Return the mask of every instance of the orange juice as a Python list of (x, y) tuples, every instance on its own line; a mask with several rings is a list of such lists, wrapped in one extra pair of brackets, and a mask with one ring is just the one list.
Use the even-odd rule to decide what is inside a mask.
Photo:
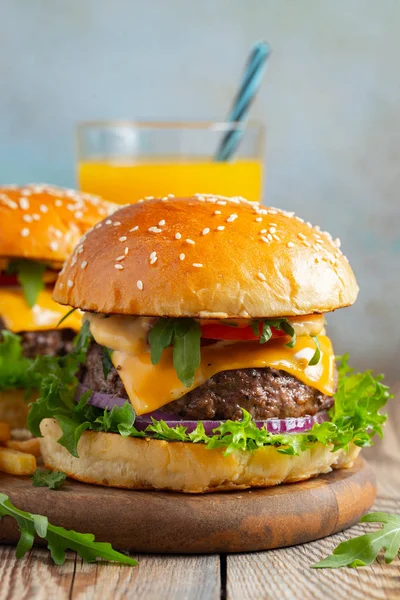
[(251, 159), (240, 159), (230, 162), (213, 162), (209, 159), (200, 160), (184, 159), (175, 160), (171, 157), (149, 160), (141, 159), (140, 162), (90, 161), (79, 162), (78, 175), (80, 189), (86, 192), (99, 195), (109, 200), (123, 204), (133, 203), (146, 196), (161, 197), (171, 193), (179, 197), (189, 196), (197, 193), (209, 193), (227, 196), (242, 196), (250, 200), (261, 201), (262, 187), (262, 165), (259, 160)]

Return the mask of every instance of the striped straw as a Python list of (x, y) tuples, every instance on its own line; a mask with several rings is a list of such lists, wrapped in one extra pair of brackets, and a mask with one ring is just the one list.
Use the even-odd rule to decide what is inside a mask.
[(235, 97), (231, 111), (227, 118), (228, 122), (232, 123), (232, 128), (227, 131), (222, 140), (215, 157), (215, 161), (227, 161), (232, 157), (240, 143), (244, 131), (243, 123), (247, 116), (252, 103), (260, 86), (265, 69), (266, 63), (271, 51), (269, 45), (265, 42), (258, 42), (253, 47), (247, 62), (240, 87)]

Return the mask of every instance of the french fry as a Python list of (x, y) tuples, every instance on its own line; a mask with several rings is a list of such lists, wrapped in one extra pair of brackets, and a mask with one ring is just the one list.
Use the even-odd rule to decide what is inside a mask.
[(10, 426), (8, 423), (0, 421), (0, 442), (5, 442), (9, 440), (10, 438)]
[(10, 474), (17, 475), (32, 475), (36, 469), (36, 460), (35, 456), (10, 448), (0, 447), (0, 471)]
[(40, 442), (38, 438), (30, 438), (32, 439), (22, 441), (18, 440), (9, 440), (5, 442), (5, 446), (19, 451), (25, 453), (31, 454), (36, 457), (40, 457), (41, 454), (40, 449)]

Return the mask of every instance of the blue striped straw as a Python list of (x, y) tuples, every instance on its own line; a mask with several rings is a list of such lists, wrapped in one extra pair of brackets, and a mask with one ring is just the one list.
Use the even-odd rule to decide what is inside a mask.
[(243, 124), (248, 114), (251, 105), (261, 84), (262, 78), (265, 71), (266, 63), (271, 51), (270, 46), (265, 42), (258, 42), (253, 47), (247, 62), (240, 87), (234, 100), (231, 111), (227, 118), (227, 122), (232, 123), (232, 128), (227, 131), (222, 140), (215, 157), (215, 161), (227, 161), (232, 157), (240, 143), (243, 133)]

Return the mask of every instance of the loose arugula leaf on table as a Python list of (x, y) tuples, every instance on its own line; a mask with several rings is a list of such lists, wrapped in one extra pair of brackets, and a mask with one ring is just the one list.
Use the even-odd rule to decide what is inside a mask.
[(157, 364), (161, 359), (162, 354), (165, 349), (172, 345), (173, 347), (173, 362), (177, 375), (180, 380), (186, 387), (190, 387), (193, 383), (195, 372), (200, 363), (200, 348), (201, 328), (199, 323), (192, 319), (181, 318), (175, 319), (161, 318), (156, 321), (149, 334), (149, 340), (152, 364)]
[(33, 546), (35, 534), (47, 540), (49, 550), (54, 563), (61, 566), (65, 561), (65, 550), (75, 550), (83, 560), (89, 562), (94, 562), (99, 559), (135, 566), (137, 561), (113, 549), (110, 543), (96, 542), (93, 534), (76, 532), (52, 525), (45, 516), (33, 514), (17, 509), (10, 501), (7, 495), (0, 492), (0, 519), (5, 516), (9, 516), (15, 519), (21, 533), (21, 537), (16, 549), (16, 558), (22, 558)]
[(62, 487), (65, 482), (67, 477), (65, 473), (61, 471), (48, 469), (36, 469), (31, 478), (32, 480), (32, 485), (35, 487), (46, 487), (51, 490), (58, 490)]
[(361, 518), (360, 523), (368, 522), (383, 523), (382, 527), (374, 532), (365, 534), (343, 542), (336, 547), (332, 554), (312, 566), (312, 568), (338, 568), (347, 566), (352, 567), (366, 566), (372, 564), (377, 558), (379, 553), (383, 548), (385, 551), (384, 558), (386, 563), (391, 563), (400, 551), (400, 515), (391, 514), (382, 512), (374, 512), (368, 514)]
[(28, 305), (32, 308), (35, 304), (40, 293), (45, 286), (43, 276), (46, 269), (46, 265), (35, 261), (20, 259), (22, 260), (14, 260), (9, 263), (7, 271), (8, 274), (16, 274), (18, 281), (22, 288)]

